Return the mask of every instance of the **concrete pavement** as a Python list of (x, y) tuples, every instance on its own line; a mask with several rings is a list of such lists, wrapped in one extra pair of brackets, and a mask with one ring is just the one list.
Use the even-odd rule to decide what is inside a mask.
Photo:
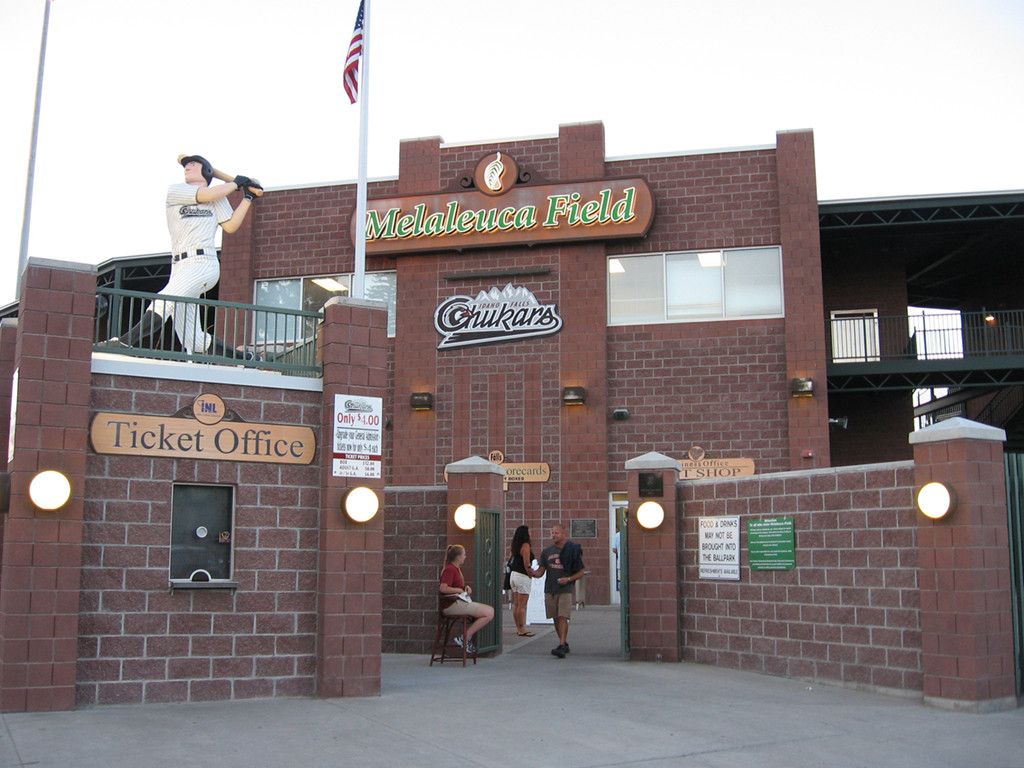
[(587, 608), (573, 622), (570, 657), (559, 661), (548, 652), (555, 644), (549, 627), (533, 627), (537, 638), (511, 640), (505, 655), (464, 668), (457, 665), (427, 667), (428, 656), (386, 655), (382, 697), (369, 699), (287, 699), (186, 704), (100, 707), (75, 712), (4, 715), (0, 742), (0, 766), (139, 768), (191, 765), (246, 766), (357, 766), (361, 768), (408, 766), (584, 767), (625, 766), (636, 768), (756, 766), (987, 767), (1024, 766), (1024, 709), (985, 715), (955, 713), (926, 707), (916, 700), (691, 664), (627, 663), (615, 658), (615, 617), (609, 609)]

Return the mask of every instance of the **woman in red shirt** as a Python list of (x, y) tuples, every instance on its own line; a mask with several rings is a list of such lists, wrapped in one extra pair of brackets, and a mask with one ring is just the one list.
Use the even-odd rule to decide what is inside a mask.
[(487, 604), (471, 602), (458, 596), (463, 595), (468, 598), (472, 590), (466, 583), (460, 567), (466, 559), (465, 548), (460, 545), (452, 545), (447, 548), (444, 568), (441, 574), (439, 592), (444, 599), (450, 600), (450, 604), (442, 610), (445, 616), (468, 616), (474, 619), (467, 629), (464, 638), (455, 638), (456, 645), (466, 644), (466, 648), (469, 653), (476, 653), (475, 645), (471, 642), (476, 633), (494, 619), (494, 609)]

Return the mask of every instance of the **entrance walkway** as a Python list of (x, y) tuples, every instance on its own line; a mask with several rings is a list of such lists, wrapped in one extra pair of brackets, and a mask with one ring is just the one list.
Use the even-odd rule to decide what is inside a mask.
[(953, 713), (924, 706), (918, 701), (699, 665), (634, 663), (617, 660), (617, 641), (609, 642), (608, 627), (618, 611), (589, 607), (575, 617), (570, 636), (571, 654), (563, 661), (550, 656), (553, 630), (512, 646), (501, 656), (464, 668), (458, 665), (428, 666), (428, 655), (385, 655), (383, 696), (370, 699), (289, 699), (187, 704), (101, 707), (68, 713), (4, 715), (0, 740), (0, 766), (101, 768), (157, 768), (215, 764), (221, 768), (307, 766), (446, 768), (465, 766), (552, 768), (648, 768), (809, 767), (933, 768), (937, 766), (1024, 767), (1024, 709), (987, 715)]

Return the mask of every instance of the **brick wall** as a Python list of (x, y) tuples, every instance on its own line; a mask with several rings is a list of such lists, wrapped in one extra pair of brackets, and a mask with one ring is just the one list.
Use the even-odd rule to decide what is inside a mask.
[[(314, 682), (319, 488), (321, 467), (162, 459), (89, 454), (87, 473), (77, 680), (78, 705), (312, 695)], [(234, 574), (239, 590), (168, 590), (172, 481), (231, 485), (235, 487)], [(170, 415), (190, 404), (200, 392), (215, 392), (246, 421), (307, 425), (319, 436), (321, 414), (320, 393), (93, 375), (92, 410)]]
[[(684, 659), (787, 676), (837, 680), (848, 683), (918, 691), (922, 689), (920, 608), (917, 578), (917, 524), (913, 507), (914, 470), (911, 461), (754, 477), (722, 482), (704, 481), (679, 484), (682, 513)], [(739, 514), (741, 521), (742, 568), (740, 582), (698, 580), (697, 517)], [(797, 569), (788, 571), (750, 571), (746, 564), (746, 517), (793, 516), (795, 520)]]

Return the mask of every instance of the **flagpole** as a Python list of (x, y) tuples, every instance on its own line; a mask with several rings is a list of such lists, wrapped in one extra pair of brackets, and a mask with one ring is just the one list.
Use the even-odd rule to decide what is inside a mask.
[(370, 0), (364, 0), (362, 52), (359, 71), (360, 81), (359, 93), (360, 113), (359, 168), (358, 172), (356, 214), (355, 262), (351, 296), (358, 299), (364, 298), (365, 267), (365, 230), (367, 199), (367, 155), (369, 86)]
[(27, 177), (22, 229), (17, 272), (15, 283), (15, 299), (20, 301), (22, 276), (27, 266), (28, 256), (28, 250), (33, 192), (35, 162), (38, 133), (47, 37), (51, 0), (45, 0), (45, 8), (40, 49), (33, 120)]

